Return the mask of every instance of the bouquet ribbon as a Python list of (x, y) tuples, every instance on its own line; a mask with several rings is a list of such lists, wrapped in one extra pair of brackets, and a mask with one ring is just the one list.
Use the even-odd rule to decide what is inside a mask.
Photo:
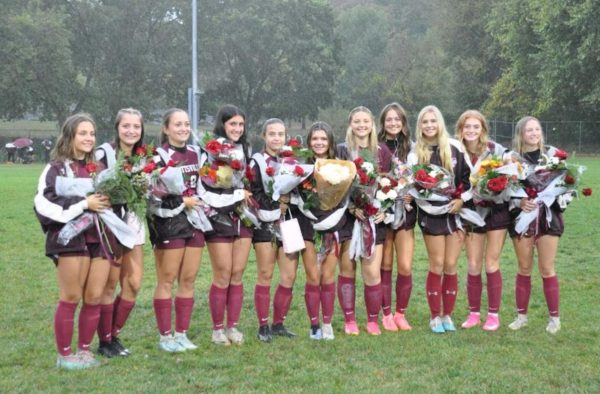
[[(111, 210), (109, 209), (95, 213), (110, 230), (122, 245), (130, 249), (134, 247), (136, 241), (137, 235), (132, 229)], [(93, 180), (90, 178), (73, 178), (60, 176), (56, 178), (56, 185), (55, 187), (57, 195), (65, 197), (85, 197), (90, 193), (94, 192)], [(66, 240), (68, 242), (82, 231), (72, 235), (72, 237)], [(78, 221), (81, 217), (73, 219), (73, 221)], [(100, 237), (101, 241), (104, 238)]]
[(375, 225), (373, 217), (369, 217), (366, 221), (355, 220), (355, 221), (350, 242), (349, 250), (350, 258), (354, 260), (361, 258), (370, 258), (375, 250)]

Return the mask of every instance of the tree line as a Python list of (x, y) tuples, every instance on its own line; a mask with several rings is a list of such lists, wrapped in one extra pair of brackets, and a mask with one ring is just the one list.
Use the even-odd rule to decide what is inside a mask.
[[(212, 115), (221, 103), (231, 102), (245, 109), (252, 125), (265, 117), (304, 121), (343, 112), (362, 104), (376, 112), (391, 100), (400, 102), (413, 114), (426, 104), (438, 105), (451, 120), (467, 108), (481, 109), (487, 116), (509, 121), (529, 113), (548, 120), (597, 120), (600, 109), (600, 83), (597, 66), (600, 55), (600, 32), (596, 21), (600, 13), (600, 3), (590, 0), (493, 0), (486, 2), (471, 0), (370, 0), (212, 0), (199, 2), (199, 79), (202, 90), (200, 105), (203, 115)], [(14, 120), (31, 111), (61, 123), (69, 114), (83, 110), (95, 114), (100, 124), (108, 126), (118, 109), (129, 105), (140, 109), (147, 116), (172, 106), (187, 107), (187, 89), (191, 84), (191, 0), (0, 0), (3, 11), (0, 15), (0, 117)]]

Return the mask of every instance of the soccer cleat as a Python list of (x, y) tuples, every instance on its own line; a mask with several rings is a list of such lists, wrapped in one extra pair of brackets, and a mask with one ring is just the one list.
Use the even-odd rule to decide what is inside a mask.
[(345, 322), (345, 325), (344, 330), (346, 335), (351, 335), (355, 336), (359, 335), (359, 329), (357, 323), (353, 320), (354, 321), (349, 321)]
[(431, 319), (429, 324), (432, 331), (434, 333), (438, 334), (445, 333), (445, 330), (441, 319), (438, 315), (433, 319)]
[(182, 333), (176, 332), (174, 336), (174, 341), (181, 347), (185, 350), (193, 350), (197, 349), (197, 346), (190, 341), (187, 336), (186, 333)]
[(100, 363), (94, 356), (92, 352), (88, 350), (80, 350), (82, 349), (78, 350), (77, 355), (82, 361), (86, 366), (85, 368), (99, 367)]
[(556, 334), (561, 328), (560, 318), (558, 317), (554, 317), (550, 316), (548, 324), (546, 328), (546, 331), (551, 334)]
[(71, 354), (66, 356), (58, 355), (56, 365), (56, 367), (60, 369), (73, 370), (79, 370), (89, 368), (89, 367), (77, 354)]
[(232, 344), (237, 345), (242, 345), (244, 341), (244, 336), (236, 327), (226, 328), (225, 333), (227, 338)]
[(465, 329), (467, 329), (480, 325), (480, 313), (478, 312), (470, 312), (466, 320), (462, 323), (461, 327)]
[(394, 322), (399, 329), (403, 331), (408, 331), (412, 330), (412, 328), (405, 317), (405, 315), (401, 313), (397, 312), (394, 316)]
[(173, 336), (169, 335), (160, 335), (159, 348), (164, 351), (172, 353), (183, 352), (187, 350), (181, 346), (175, 339)]
[(488, 313), (487, 319), (482, 328), (485, 331), (497, 331), (500, 326), (500, 322), (498, 314), (492, 313)]
[(321, 328), (319, 326), (315, 326), (310, 328), (309, 337), (310, 339), (315, 340), (319, 340), (323, 339), (322, 332)]
[(528, 318), (526, 314), (518, 314), (517, 318), (511, 323), (507, 326), (512, 330), (518, 330), (528, 325)]
[(272, 336), (271, 334), (269, 325), (263, 325), (265, 326), (260, 326), (257, 335), (257, 339), (262, 342), (266, 343), (270, 343), (272, 340)]
[(216, 330), (213, 330), (212, 335), (212, 342), (217, 345), (224, 346), (229, 346), (231, 343), (227, 337), (224, 329), (220, 329)]
[(441, 318), (441, 319), (444, 330), (444, 331), (449, 332), (455, 332), (456, 330), (455, 326), (450, 316), (448, 315), (446, 315)]
[(381, 335), (381, 331), (377, 322), (367, 322), (367, 326), (366, 327), (368, 334), (375, 336)]
[(395, 322), (394, 319), (393, 315), (391, 313), (388, 315), (384, 315), (382, 319), (382, 323), (385, 330), (387, 331), (396, 332), (398, 331), (398, 327)]
[(326, 324), (324, 323), (321, 328), (322, 332), (322, 339), (325, 340), (331, 340), (335, 339), (335, 338), (332, 326), (331, 324)]
[(98, 346), (97, 353), (105, 357), (110, 358), (120, 356), (119, 352), (113, 347), (112, 342), (113, 341), (109, 342), (100, 341)]
[(273, 324), (271, 327), (271, 334), (274, 336), (281, 336), (289, 338), (292, 338), (297, 336), (298, 335), (288, 329), (282, 324), (284, 323), (279, 323), (277, 324)]
[(130, 355), (131, 354), (129, 350), (123, 345), (117, 337), (113, 336), (112, 339), (111, 346), (112, 344), (113, 349), (117, 351), (119, 356), (125, 357)]

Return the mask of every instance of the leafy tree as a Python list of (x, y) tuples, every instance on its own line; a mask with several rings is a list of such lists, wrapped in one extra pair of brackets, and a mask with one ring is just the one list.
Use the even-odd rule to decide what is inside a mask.
[(331, 8), (322, 1), (276, 0), (223, 0), (202, 5), (201, 14), (201, 45), (202, 83), (205, 88), (204, 103), (208, 101), (214, 111), (222, 102), (231, 102), (243, 108), (248, 115), (251, 125), (263, 116), (294, 117), (316, 116), (318, 108), (330, 105), (333, 77), (337, 69), (336, 45), (333, 34), (333, 18)]

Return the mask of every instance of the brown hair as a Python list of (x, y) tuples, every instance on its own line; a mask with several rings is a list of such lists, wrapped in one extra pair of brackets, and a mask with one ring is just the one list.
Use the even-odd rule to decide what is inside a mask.
[[(79, 126), (82, 122), (90, 122), (93, 126), (94, 130), (96, 130), (96, 125), (91, 115), (84, 113), (79, 113), (69, 116), (62, 125), (61, 132), (58, 138), (55, 146), (51, 153), (51, 160), (64, 161), (70, 159), (75, 161), (75, 153), (73, 145), (73, 140)], [(90, 152), (85, 154), (85, 161), (93, 161), (94, 154), (93, 150)]]

